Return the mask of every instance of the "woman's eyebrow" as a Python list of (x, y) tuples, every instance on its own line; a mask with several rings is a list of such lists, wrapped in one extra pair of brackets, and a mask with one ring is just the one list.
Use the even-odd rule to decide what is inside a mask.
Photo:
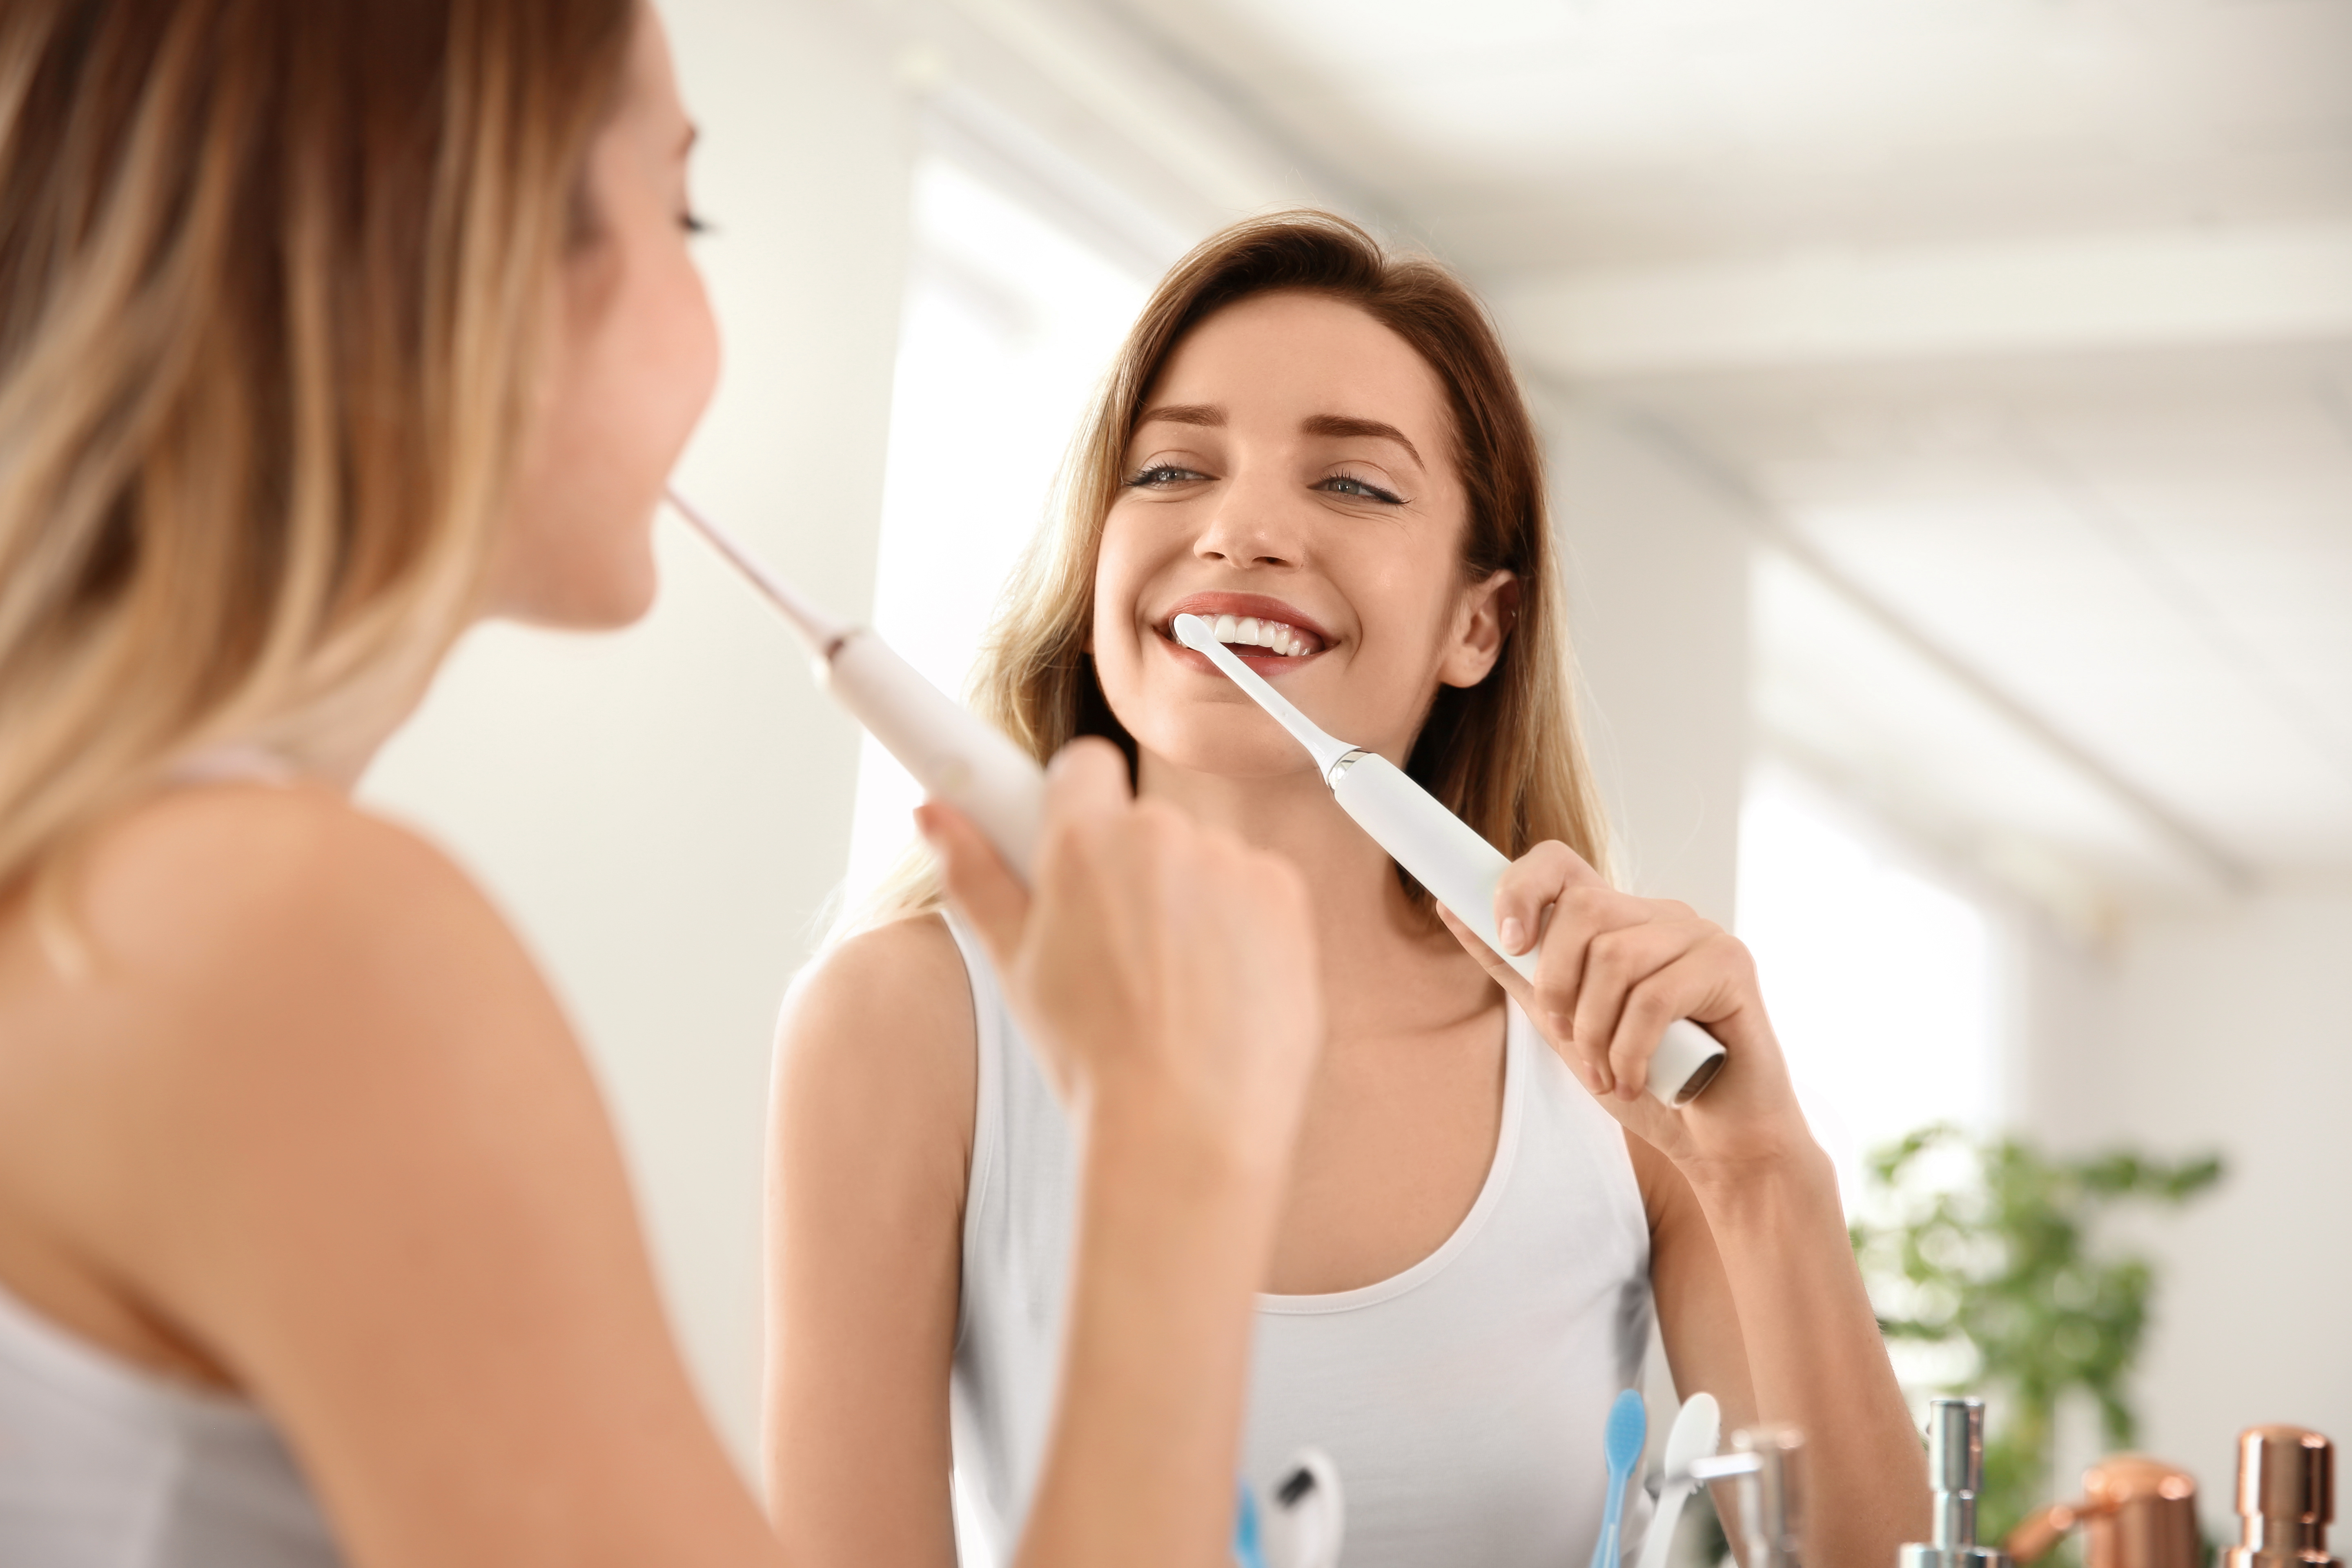
[(1138, 427), (1153, 423), (1169, 423), (1206, 427), (1223, 427), (1227, 422), (1226, 411), (1218, 405), (1171, 405), (1149, 409), (1138, 421)]
[(1384, 422), (1340, 415), (1315, 415), (1302, 420), (1301, 430), (1307, 435), (1343, 437), (1365, 437), (1389, 440), (1402, 447), (1417, 467), (1425, 468), (1413, 444), (1396, 427)]

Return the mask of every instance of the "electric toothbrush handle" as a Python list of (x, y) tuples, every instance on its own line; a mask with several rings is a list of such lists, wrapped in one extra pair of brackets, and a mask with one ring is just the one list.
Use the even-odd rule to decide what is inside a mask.
[[(1535, 978), (1536, 953), (1507, 954), (1494, 925), (1494, 900), (1508, 859), (1385, 757), (1360, 752), (1337, 768), (1331, 782), (1337, 802), (1409, 873), (1518, 973), (1531, 981)], [(1688, 1019), (1670, 1024), (1650, 1065), (1649, 1093), (1670, 1108), (1689, 1102), (1710, 1083), (1727, 1057), (1723, 1046)]]
[(1017, 874), (1028, 879), (1042, 830), (1045, 781), (1040, 765), (995, 728), (942, 693), (872, 631), (857, 627), (835, 642), (829, 659), (818, 659), (818, 678), (868, 731), (909, 771), (930, 796), (954, 805), (972, 818)]

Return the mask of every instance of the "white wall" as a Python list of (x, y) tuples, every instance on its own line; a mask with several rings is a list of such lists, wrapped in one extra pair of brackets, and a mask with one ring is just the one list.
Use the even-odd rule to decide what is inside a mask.
[[(584, 639), (489, 626), (461, 647), (416, 720), (379, 759), (363, 794), (454, 847), (522, 927), (572, 1010), (606, 1088), (628, 1153), (669, 1304), (702, 1393), (740, 1461), (754, 1453), (758, 1379), (761, 1147), (772, 1016), (815, 915), (845, 868), (856, 754), (855, 731), (817, 695), (784, 632), (670, 521), (663, 522), (661, 600), (645, 623), (619, 635)], [(727, 338), (727, 366), (716, 404), (681, 468), (679, 484), (820, 601), (861, 616), (870, 601), (894, 342), (901, 306), (910, 135), (887, 41), (866, 32), (866, 10), (810, 0), (664, 0), (688, 104), (704, 130), (696, 162), (696, 202), (718, 227), (699, 251)]]
[(2352, 973), (2352, 892), (2271, 893), (2191, 914), (2142, 917), (2126, 931), (2110, 958), (2052, 965), (2073, 973), (2049, 977), (2042, 1017), (2065, 1024), (2071, 1038), (2045, 1029), (2035, 1057), (2044, 1068), (2032, 1124), (2058, 1148), (2093, 1149), (2125, 1141), (2167, 1155), (2219, 1149), (2230, 1166), (2222, 1186), (2182, 1211), (2116, 1228), (2158, 1262), (2157, 1313), (2137, 1386), (2145, 1422), (2140, 1446), (2195, 1471), (2209, 1529), (2231, 1531), (2235, 1436), (2246, 1425), (2300, 1422), (2352, 1443), (2352, 1351), (2344, 1332), (2352, 1289), (2352, 1012), (2344, 1000), (2344, 977)]
[(1571, 405), (1546, 411), (1556, 521), (1570, 583), (1570, 630), (1582, 674), (1585, 727), (1606, 794), (1626, 885), (1646, 896), (1679, 899), (1727, 927), (1734, 914), (1738, 823), (1749, 737), (1748, 690), (1748, 540), (1737, 517), (1669, 458), (1629, 434), (1601, 411)]

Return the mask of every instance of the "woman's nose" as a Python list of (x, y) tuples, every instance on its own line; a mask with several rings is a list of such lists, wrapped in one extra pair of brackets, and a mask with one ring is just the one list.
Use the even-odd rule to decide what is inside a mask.
[(1278, 484), (1228, 483), (1193, 545), (1198, 557), (1239, 567), (1297, 565), (1302, 553), (1304, 520), (1297, 516), (1297, 502)]

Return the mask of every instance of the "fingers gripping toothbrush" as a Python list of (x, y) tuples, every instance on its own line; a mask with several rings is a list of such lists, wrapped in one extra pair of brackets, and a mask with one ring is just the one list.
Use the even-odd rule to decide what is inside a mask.
[(939, 690), (869, 629), (836, 621), (791, 589), (672, 489), (666, 496), (672, 507), (778, 608), (809, 647), (817, 679), (918, 781), (930, 797), (951, 804), (973, 820), (1018, 874), (1028, 876), (1042, 827), (1045, 784), (1042, 768), (1002, 732)]
[[(1221, 643), (1202, 616), (1177, 616), (1173, 629), (1181, 644), (1203, 654), (1308, 751), (1339, 804), (1400, 864), (1488, 946), (1530, 982), (1536, 976), (1536, 953), (1507, 954), (1496, 931), (1493, 900), (1508, 859), (1386, 758), (1326, 734)], [(1681, 1019), (1669, 1026), (1650, 1065), (1648, 1091), (1668, 1107), (1685, 1105), (1710, 1084), (1727, 1059), (1724, 1047), (1690, 1020)]]

